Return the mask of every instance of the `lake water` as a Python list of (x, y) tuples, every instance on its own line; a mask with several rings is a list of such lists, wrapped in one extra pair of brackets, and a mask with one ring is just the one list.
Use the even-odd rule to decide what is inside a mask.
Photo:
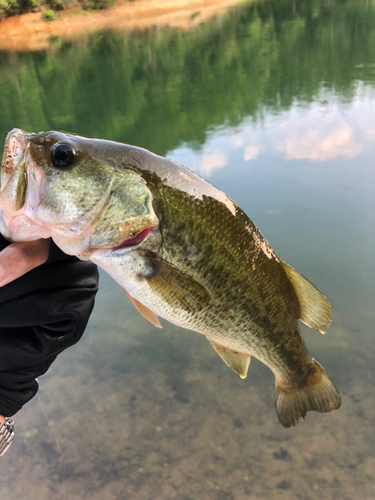
[(163, 330), (157, 330), (136, 313), (120, 287), (102, 272), (97, 304), (82, 342), (63, 353), (40, 381), (40, 394), (17, 415), (17, 439), (1, 463), (0, 498), (12, 500), (234, 500), (257, 499), (304, 500), (371, 500), (375, 498), (374, 284), (375, 280), (375, 3), (363, 0), (286, 1), (241, 2), (239, 6), (191, 30), (153, 29), (128, 33), (110, 32), (94, 33), (76, 41), (52, 40), (48, 51), (25, 53), (0, 53), (0, 137), (15, 126), (30, 131), (57, 129), (134, 144), (172, 158), (199, 173), (235, 200), (256, 224), (279, 256), (311, 280), (331, 301), (334, 321), (325, 336), (301, 326), (310, 354), (322, 363), (343, 397), (342, 409), (327, 415), (312, 413), (294, 429), (284, 429), (278, 422), (273, 403), (274, 377), (267, 368), (253, 358), (247, 379), (243, 381), (223, 364), (204, 337), (163, 322)]

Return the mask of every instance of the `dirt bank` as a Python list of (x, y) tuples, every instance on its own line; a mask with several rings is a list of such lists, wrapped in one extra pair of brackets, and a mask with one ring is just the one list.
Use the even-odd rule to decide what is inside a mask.
[(117, 4), (107, 10), (91, 12), (74, 10), (59, 13), (54, 21), (46, 22), (41, 12), (12, 17), (0, 21), (0, 50), (13, 51), (30, 51), (48, 49), (51, 37), (72, 38), (78, 37), (88, 32), (106, 29), (117, 29), (123, 31), (127, 31), (155, 26), (169, 26), (184, 29), (189, 29), (216, 15), (222, 15), (230, 7), (240, 3), (240, 0), (136, 0), (131, 2)]

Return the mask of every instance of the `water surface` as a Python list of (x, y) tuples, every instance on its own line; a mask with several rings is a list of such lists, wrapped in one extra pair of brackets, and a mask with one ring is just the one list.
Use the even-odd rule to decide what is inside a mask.
[(272, 373), (253, 358), (246, 381), (242, 381), (221, 362), (204, 337), (163, 322), (163, 330), (154, 329), (132, 308), (121, 288), (102, 272), (96, 307), (82, 342), (62, 354), (41, 381), (40, 395), (17, 415), (18, 435), (2, 466), (0, 498), (54, 500), (156, 500), (335, 499), (375, 499), (374, 367), (375, 199), (374, 195), (375, 117), (375, 5), (368, 1), (266, 1), (245, 3), (189, 32), (169, 29), (127, 33), (103, 32), (73, 43), (54, 39), (48, 52), (0, 53), (0, 136), (15, 126), (32, 131), (58, 129), (135, 144), (172, 158), (199, 173), (234, 199), (247, 213), (280, 256), (307, 277), (330, 299), (334, 320), (326, 335), (301, 327), (311, 355), (321, 362), (343, 395), (342, 409), (326, 415), (312, 413), (292, 431), (279, 425), (273, 403), (274, 382)]

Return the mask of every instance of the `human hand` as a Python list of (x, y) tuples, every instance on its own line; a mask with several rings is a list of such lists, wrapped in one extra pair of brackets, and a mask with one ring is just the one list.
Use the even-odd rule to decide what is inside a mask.
[(33, 241), (12, 243), (0, 252), (0, 287), (5, 285), (18, 278), (35, 268), (45, 263), (47, 260), (49, 252), (50, 240), (48, 239), (41, 239)]
[(10, 244), (0, 233), (0, 266), (3, 271), (0, 281), (0, 287), (8, 283), (0, 291), (0, 424), (5, 422), (4, 416), (10, 417), (17, 413), (36, 393), (38, 389), (36, 378), (44, 374), (59, 353), (79, 341), (85, 328), (94, 304), (94, 300), (98, 287), (98, 274), (96, 266), (90, 262), (82, 262), (75, 257), (64, 254), (51, 240), (38, 240), (26, 243), (20, 242)]
[[(13, 243), (0, 252), (0, 287), (18, 278), (38, 266), (46, 262), (48, 257), (50, 240), (41, 240)], [(0, 415), (0, 424), (5, 424), (5, 416)]]

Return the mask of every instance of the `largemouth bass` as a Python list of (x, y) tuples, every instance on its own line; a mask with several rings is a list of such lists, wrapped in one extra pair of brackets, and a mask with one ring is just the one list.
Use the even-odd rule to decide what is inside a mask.
[(324, 334), (331, 321), (331, 308), (325, 297), (305, 278), (278, 257), (258, 230), (242, 210), (222, 192), (186, 168), (141, 148), (113, 142), (53, 131), (35, 134), (13, 129), (6, 138), (1, 171), (0, 208), (3, 214), (0, 231), (15, 242), (51, 237), (64, 252), (95, 263), (112, 276), (125, 290), (137, 310), (154, 325), (160, 327), (159, 316), (177, 325), (204, 334), (224, 362), (242, 378), (246, 377), (251, 356), (255, 356), (273, 371), (276, 381), (275, 403), (279, 420), (284, 427), (292, 427), (311, 410), (325, 413), (341, 407), (340, 395), (322, 367), (308, 353), (298, 328), (298, 320)]

